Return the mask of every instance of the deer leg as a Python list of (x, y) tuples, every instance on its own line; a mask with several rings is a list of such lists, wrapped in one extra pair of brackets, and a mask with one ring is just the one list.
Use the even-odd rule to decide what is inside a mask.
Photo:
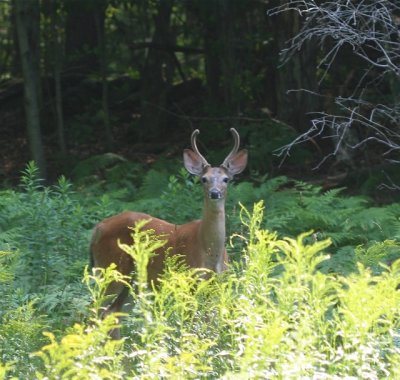
[[(120, 284), (118, 287), (121, 289), (118, 295), (113, 302), (109, 305), (108, 305), (103, 314), (101, 318), (104, 318), (110, 314), (122, 312), (121, 311), (127, 300), (129, 295), (129, 289), (127, 286)], [(109, 334), (112, 339), (120, 339), (120, 328), (118, 327), (113, 329), (112, 329)], [(119, 315), (117, 318), (117, 323), (120, 324), (120, 320), (121, 318)]]

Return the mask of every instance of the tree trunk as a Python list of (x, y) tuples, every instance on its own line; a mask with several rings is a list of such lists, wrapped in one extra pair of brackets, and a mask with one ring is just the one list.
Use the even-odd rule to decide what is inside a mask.
[[(100, 67), (99, 57), (97, 53), (98, 45), (98, 40), (97, 23), (96, 18), (99, 17), (100, 10), (105, 10), (104, 0), (70, 0), (63, 2), (67, 13), (66, 20), (66, 68), (69, 75), (74, 75), (79, 79), (83, 79), (89, 74), (97, 71)], [(104, 11), (101, 17), (105, 18)]]
[(58, 143), (60, 150), (62, 156), (65, 157), (67, 152), (65, 137), (64, 121), (63, 112), (62, 94), (61, 79), (61, 65), (55, 62), (54, 71), (55, 94), (56, 112), (56, 121), (57, 129)]
[(199, 2), (194, 0), (187, 3), (188, 10), (198, 19), (203, 27), (204, 31), (203, 37), (204, 41), (204, 52), (206, 84), (209, 95), (210, 103), (217, 113), (221, 111), (221, 105), (231, 110), (237, 109), (237, 81), (236, 83), (237, 66), (235, 60), (235, 31), (234, 26), (236, 14), (236, 2), (229, 0), (216, 0)]
[(201, 20), (205, 26), (204, 39), (206, 83), (211, 102), (217, 109), (221, 99), (220, 87), (221, 81), (221, 63), (219, 55), (221, 40), (221, 29), (218, 8), (218, 2), (211, 2), (206, 5), (215, 10), (210, 12), (209, 17), (202, 17)]
[[(284, 121), (295, 128), (298, 132), (304, 132), (310, 128), (310, 117), (309, 113), (320, 109), (319, 98), (310, 94), (317, 91), (318, 87), (316, 66), (319, 49), (315, 41), (311, 40), (304, 45), (302, 50), (295, 55), (291, 57), (289, 61), (276, 68), (275, 76), (276, 108), (275, 112), (280, 120)], [(281, 50), (285, 47), (286, 43), (300, 31), (301, 25), (301, 16), (294, 12), (287, 12), (270, 18), (271, 28), (274, 32), (274, 39), (276, 52), (277, 56)], [(308, 91), (299, 91), (304, 89)]]
[(234, 11), (235, 3), (230, 0), (220, 0), (222, 32), (221, 37), (221, 50), (219, 55), (221, 60), (222, 76), (222, 86), (224, 103), (230, 111), (236, 111), (238, 95), (236, 92), (236, 73), (234, 37), (234, 23), (235, 15)]
[(44, 180), (47, 174), (46, 169), (46, 165), (41, 133), (40, 112), (39, 101), (41, 92), (40, 89), (40, 58), (39, 25), (40, 21), (39, 0), (32, 0), (28, 1), (22, 0), (15, 0), (15, 8), (17, 32), (21, 63), (24, 82), (25, 108), (28, 137), (31, 154), (39, 169), (40, 175)]
[(63, 57), (63, 50), (62, 37), (58, 31), (60, 23), (60, 21), (57, 15), (57, 5), (56, 0), (51, 0), (49, 3), (50, 9), (51, 29), (50, 34), (51, 32), (51, 51), (53, 71), (54, 81), (55, 99), (56, 126), (58, 141), (58, 143), (62, 157), (65, 157), (67, 153), (64, 124), (63, 109), (63, 101), (62, 94), (61, 77)]
[[(164, 75), (169, 72), (170, 68), (173, 64), (170, 53), (163, 49), (154, 49), (150, 48), (141, 77), (141, 104), (141, 115), (139, 135), (142, 138), (146, 137), (151, 139), (158, 135), (165, 135), (166, 121), (167, 119), (165, 111), (166, 105), (166, 94), (171, 83), (168, 83), (168, 78)], [(158, 3), (158, 11), (155, 20), (155, 29), (153, 39), (153, 43), (157, 45), (170, 45), (171, 41), (170, 18), (172, 10), (173, 0), (165, 0)]]
[(99, 55), (100, 69), (102, 88), (102, 98), (101, 102), (102, 106), (102, 115), (106, 147), (108, 151), (112, 151), (114, 147), (112, 130), (110, 123), (109, 100), (108, 82), (107, 55), (107, 49), (105, 29), (104, 20), (104, 10), (100, 10), (96, 16), (96, 27), (98, 35), (98, 49)]

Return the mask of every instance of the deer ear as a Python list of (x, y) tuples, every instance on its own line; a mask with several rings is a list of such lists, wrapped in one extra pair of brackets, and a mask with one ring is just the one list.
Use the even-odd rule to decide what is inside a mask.
[(231, 176), (241, 173), (245, 168), (247, 164), (248, 158), (248, 151), (245, 149), (238, 152), (231, 157), (227, 163), (226, 168), (228, 171)]
[(183, 156), (184, 162), (185, 169), (191, 174), (200, 176), (203, 172), (204, 167), (202, 158), (196, 153), (193, 151), (189, 149), (184, 149)]

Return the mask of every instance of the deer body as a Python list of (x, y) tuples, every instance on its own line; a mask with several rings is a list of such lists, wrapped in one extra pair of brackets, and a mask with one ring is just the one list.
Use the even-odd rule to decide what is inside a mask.
[[(247, 163), (247, 150), (238, 151), (239, 145), (239, 135), (232, 127), (231, 131), (235, 139), (234, 147), (221, 166), (212, 168), (198, 150), (196, 143), (197, 129), (192, 134), (191, 141), (193, 150), (184, 149), (184, 163), (187, 170), (192, 174), (200, 176), (204, 192), (204, 202), (202, 219), (193, 221), (182, 225), (177, 225), (154, 217), (147, 214), (127, 211), (104, 220), (95, 227), (92, 238), (90, 249), (94, 267), (107, 268), (111, 263), (115, 263), (118, 271), (125, 275), (130, 275), (134, 270), (133, 259), (118, 247), (118, 240), (126, 244), (132, 244), (131, 230), (127, 227), (134, 227), (139, 220), (150, 220), (143, 228), (154, 230), (156, 234), (167, 240), (166, 245), (156, 251), (148, 266), (148, 281), (156, 281), (163, 270), (166, 251), (171, 255), (180, 255), (189, 267), (196, 268), (205, 268), (219, 273), (225, 270), (228, 262), (225, 246), (225, 201), (227, 188), (229, 180), (244, 169)], [(106, 313), (120, 311), (127, 299), (129, 291), (122, 283), (112, 283), (107, 292), (117, 296), (107, 309)], [(115, 332), (114, 337), (120, 336)]]
[[(221, 235), (225, 230), (224, 212), (208, 215), (205, 220), (198, 220), (182, 225), (176, 225), (143, 213), (127, 211), (104, 220), (95, 227), (90, 250), (95, 253), (93, 266), (105, 268), (114, 262), (121, 274), (130, 275), (134, 269), (132, 258), (120, 249), (116, 249), (118, 240), (125, 244), (131, 244), (132, 240), (130, 226), (135, 226), (138, 221), (149, 220), (144, 228), (154, 231), (167, 240), (165, 246), (159, 249), (151, 260), (148, 269), (149, 281), (155, 281), (164, 268), (163, 266), (166, 250), (171, 255), (180, 254), (188, 266), (196, 268), (206, 268), (219, 273), (225, 269), (224, 263), (228, 260), (225, 248), (225, 234)], [(191, 251), (190, 255), (184, 254)]]

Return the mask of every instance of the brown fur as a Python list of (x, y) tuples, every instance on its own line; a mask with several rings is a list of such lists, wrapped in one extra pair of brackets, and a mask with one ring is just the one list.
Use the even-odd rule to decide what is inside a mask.
[[(94, 267), (106, 268), (112, 263), (116, 264), (117, 270), (128, 277), (134, 270), (134, 264), (132, 258), (118, 247), (118, 240), (125, 244), (132, 244), (131, 229), (139, 220), (150, 220), (143, 228), (154, 230), (156, 234), (167, 240), (166, 245), (156, 251), (148, 266), (148, 281), (155, 281), (164, 270), (165, 252), (171, 255), (180, 255), (189, 267), (196, 268), (206, 268), (219, 273), (226, 269), (228, 258), (225, 247), (225, 200), (229, 180), (244, 169), (247, 163), (247, 151), (243, 150), (238, 152), (239, 142), (239, 137), (235, 129), (230, 129), (235, 139), (235, 146), (220, 167), (211, 167), (197, 149), (196, 142), (198, 130), (194, 131), (191, 138), (193, 150), (184, 149), (184, 163), (187, 170), (192, 174), (200, 176), (203, 184), (204, 194), (203, 216), (201, 220), (197, 220), (181, 225), (176, 225), (143, 213), (127, 211), (104, 220), (95, 227), (93, 234), (90, 248)], [(116, 298), (107, 309), (106, 313), (120, 311), (127, 299), (129, 292), (123, 284), (114, 282), (107, 290), (108, 294), (116, 294)], [(115, 338), (119, 336), (119, 331), (115, 330), (111, 333)]]

